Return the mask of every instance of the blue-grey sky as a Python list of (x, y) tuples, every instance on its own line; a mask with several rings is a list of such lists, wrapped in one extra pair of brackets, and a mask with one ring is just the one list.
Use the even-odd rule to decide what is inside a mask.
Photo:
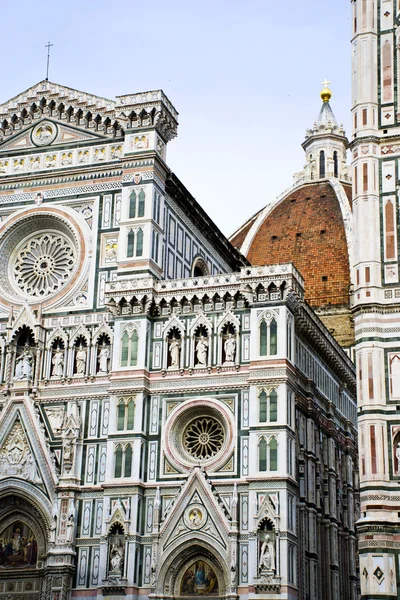
[(168, 164), (227, 236), (251, 215), (291, 185), (293, 173), (302, 169), (305, 157), (300, 146), (306, 130), (315, 120), (320, 108), (320, 84), (326, 77), (332, 81), (332, 109), (350, 137), (351, 15), (350, 1), (299, 0), (154, 0), (148, 3), (135, 0), (72, 0), (38, 5), (26, 0), (20, 0), (17, 7), (10, 2), (2, 6), (2, 31), (0, 42), (3, 58), (0, 103), (45, 78), (47, 40), (53, 43), (49, 80), (112, 99), (117, 95), (162, 88), (180, 113), (178, 137), (169, 144)]

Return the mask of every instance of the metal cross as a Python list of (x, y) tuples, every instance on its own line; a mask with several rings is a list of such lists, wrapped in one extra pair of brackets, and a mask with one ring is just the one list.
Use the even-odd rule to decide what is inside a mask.
[(50, 48), (54, 45), (50, 43), (50, 40), (46, 46), (44, 46), (48, 49), (47, 58), (47, 64), (46, 77), (46, 81), (48, 81), (49, 68), (50, 52)]
[(328, 81), (325, 77), (325, 81), (320, 84), (323, 85), (325, 87), (326, 87), (332, 82)]

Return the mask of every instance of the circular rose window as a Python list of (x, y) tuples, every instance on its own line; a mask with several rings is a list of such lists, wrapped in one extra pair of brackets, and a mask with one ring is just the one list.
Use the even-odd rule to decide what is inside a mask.
[(76, 251), (70, 239), (58, 232), (48, 232), (41, 235), (36, 234), (24, 240), (17, 250), (14, 266), (14, 276), (15, 282), (22, 292), (32, 297), (45, 297), (57, 292), (67, 282), (74, 270), (76, 255)]
[(220, 423), (215, 419), (211, 417), (204, 417), (193, 420), (187, 427), (183, 435), (185, 450), (192, 456), (200, 460), (208, 459), (213, 457), (221, 450), (224, 440), (224, 430)]
[(192, 400), (184, 402), (173, 411), (167, 420), (165, 428), (164, 449), (167, 459), (176, 469), (186, 471), (196, 465), (202, 464), (209, 471), (217, 470), (224, 465), (232, 454), (234, 447), (234, 437), (233, 433), (235, 426), (233, 413), (225, 404), (215, 399), (208, 398)]

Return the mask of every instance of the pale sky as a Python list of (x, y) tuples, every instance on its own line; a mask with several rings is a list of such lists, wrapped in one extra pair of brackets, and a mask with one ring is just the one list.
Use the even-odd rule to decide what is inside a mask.
[(162, 88), (179, 112), (179, 136), (169, 144), (167, 163), (227, 237), (249, 217), (291, 185), (293, 173), (303, 169), (304, 155), (301, 145), (306, 130), (316, 120), (321, 104), (319, 93), (323, 79), (330, 79), (333, 94), (331, 105), (338, 121), (343, 123), (350, 139), (351, 9), (350, 0), (285, 0), (154, 0), (148, 3), (135, 0), (70, 0), (66, 3), (34, 4), (25, 0), (20, 0), (17, 5), (2, 3), (2, 31), (0, 42), (3, 57), (0, 102), (5, 101), (46, 77), (46, 44), (50, 39), (53, 44), (49, 77), (51, 81), (112, 99), (117, 95)]

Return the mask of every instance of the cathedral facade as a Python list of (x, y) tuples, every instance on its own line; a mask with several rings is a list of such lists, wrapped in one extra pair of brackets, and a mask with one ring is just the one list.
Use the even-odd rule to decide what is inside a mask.
[(239, 598), (354, 600), (357, 596), (355, 521), (358, 503), (357, 425), (355, 370), (350, 359), (304, 299), (304, 279), (290, 261), (254, 267), (233, 247), (166, 164), (167, 145), (177, 134), (177, 111), (162, 91), (125, 95), (111, 101), (44, 80), (0, 106), (0, 383), (0, 598), (39, 600), (98, 598)]

